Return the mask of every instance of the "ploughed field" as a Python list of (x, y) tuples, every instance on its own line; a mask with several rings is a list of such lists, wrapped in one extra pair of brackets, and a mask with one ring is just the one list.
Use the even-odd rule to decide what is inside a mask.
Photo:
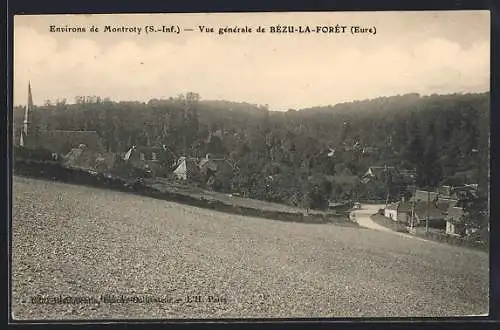
[(326, 224), (311, 224), (277, 221), (227, 214), (120, 192), (18, 177), (13, 178), (12, 260), (12, 314), (15, 319), (216, 318), (260, 318), (398, 316), (443, 316), (483, 314), (488, 312), (488, 255), (480, 251), (419, 240), (367, 229)]

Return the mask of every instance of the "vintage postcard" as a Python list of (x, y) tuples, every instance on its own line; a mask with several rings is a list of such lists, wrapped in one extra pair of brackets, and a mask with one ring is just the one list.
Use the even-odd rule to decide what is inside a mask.
[(236, 319), (390, 317), (445, 317), (489, 314), (489, 157), (490, 97), (490, 15), (488, 11), (330, 12), (83, 15), (19, 15), (14, 17), (13, 140), (12, 211), (11, 316), (13, 320)]

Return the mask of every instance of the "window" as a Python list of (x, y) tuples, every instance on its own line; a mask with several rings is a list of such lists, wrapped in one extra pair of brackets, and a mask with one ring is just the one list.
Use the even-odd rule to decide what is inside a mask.
[(152, 152), (152, 160), (155, 161), (157, 160), (157, 154), (154, 152)]
[(140, 160), (143, 161), (145, 160), (145, 154), (141, 152), (140, 155)]

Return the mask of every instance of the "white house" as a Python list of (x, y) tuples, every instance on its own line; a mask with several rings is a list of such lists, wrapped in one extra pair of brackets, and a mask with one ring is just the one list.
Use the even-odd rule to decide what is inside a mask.
[(395, 221), (397, 221), (405, 223), (409, 223), (409, 222), (411, 215), (411, 203), (402, 201), (392, 203), (388, 205), (387, 206), (384, 210), (384, 216)]

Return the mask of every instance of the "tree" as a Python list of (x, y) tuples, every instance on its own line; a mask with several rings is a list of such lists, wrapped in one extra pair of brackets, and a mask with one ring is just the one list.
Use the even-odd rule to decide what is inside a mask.
[(439, 159), (437, 147), (434, 139), (431, 135), (427, 140), (426, 149), (422, 157), (422, 161), (419, 165), (418, 170), (420, 175), (417, 178), (419, 185), (425, 187), (436, 187), (442, 179), (442, 168)]
[(466, 225), (471, 227), (486, 228), (488, 225), (489, 221), (488, 202), (488, 198), (487, 194), (481, 193), (479, 190), (477, 194), (467, 194), (465, 198), (460, 202), (463, 206), (464, 210)]
[[(274, 112), (265, 107), (242, 102), (214, 101), (202, 100), (196, 93), (188, 93), (175, 98), (151, 100), (147, 103), (102, 101), (97, 97), (79, 97), (75, 104), (53, 103), (34, 109), (32, 120), (39, 128), (66, 130), (95, 130), (102, 139), (108, 153), (123, 153), (134, 144), (167, 145), (174, 156), (204, 157), (210, 126), (228, 128), (223, 140), (215, 138), (207, 144), (212, 153), (223, 152), (239, 163), (240, 171), (232, 179), (233, 186), (250, 197), (277, 201), (294, 205), (302, 199), (312, 199), (312, 206), (323, 207), (328, 199), (329, 186), (309, 182), (309, 176), (331, 175), (337, 177), (361, 174), (370, 166), (384, 164), (401, 168), (417, 170), (417, 186), (434, 186), (440, 182), (475, 183), (487, 188), (489, 184), (489, 93), (458, 95), (438, 95), (425, 97), (414, 94), (374, 99), (286, 112)], [(392, 199), (404, 193), (407, 183), (393, 176), (391, 182), (378, 181), (362, 185), (339, 183), (332, 188), (331, 197), (342, 198), (351, 194), (370, 199), (385, 199), (388, 189)], [(355, 140), (359, 140), (360, 148), (373, 147), (379, 151), (362, 157), (359, 152), (345, 151), (343, 142), (352, 147)], [(24, 107), (15, 107), (13, 113), (14, 134), (18, 133), (23, 126)], [(325, 147), (337, 149), (333, 157), (325, 157)], [(273, 176), (272, 185), (264, 179)], [(165, 159), (166, 167), (170, 161)], [(273, 171), (276, 166), (280, 172)]]

